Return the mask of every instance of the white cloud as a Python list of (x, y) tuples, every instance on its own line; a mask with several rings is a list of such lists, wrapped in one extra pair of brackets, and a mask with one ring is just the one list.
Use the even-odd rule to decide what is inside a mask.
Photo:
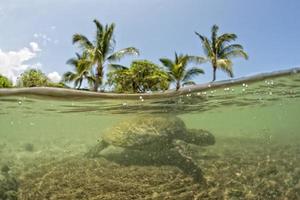
[(47, 45), (49, 43), (54, 42), (52, 43), (57, 44), (52, 38), (45, 34), (41, 33), (34, 33), (33, 36), (34, 37), (40, 41), (43, 45)]
[(41, 51), (41, 49), (40, 49), (38, 44), (35, 42), (31, 42), (30, 45), (34, 53), (35, 52)]
[[(37, 43), (30, 43), (30, 48), (25, 47), (17, 51), (11, 51), (5, 52), (0, 49), (0, 74), (6, 76), (10, 79), (15, 83), (18, 76), (20, 74), (25, 70), (30, 67), (33, 67), (30, 65), (25, 63), (30, 60), (31, 60), (37, 56), (38, 48), (40, 52), (40, 50)], [(38, 63), (37, 62), (36, 66), (40, 66), (42, 64)]]
[(54, 30), (56, 29), (56, 25), (55, 27), (54, 25), (50, 27), (53, 31)]
[(51, 80), (51, 81), (56, 83), (60, 82), (62, 77), (61, 78), (61, 74), (60, 76), (59, 73), (55, 71), (50, 73), (46, 76)]
[(42, 69), (42, 64), (39, 62), (36, 63), (31, 65), (30, 67), (36, 69)]

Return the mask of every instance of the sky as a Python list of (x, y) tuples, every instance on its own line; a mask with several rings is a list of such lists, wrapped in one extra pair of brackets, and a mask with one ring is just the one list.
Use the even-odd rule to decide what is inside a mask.
[[(200, 41), (193, 31), (209, 36), (212, 25), (216, 24), (220, 27), (219, 33), (235, 33), (239, 36), (236, 42), (243, 45), (245, 50), (249, 55), (249, 60), (234, 59), (234, 73), (236, 77), (300, 66), (300, 0), (294, 0), (163, 0), (54, 0), (0, 0), (0, 73), (15, 81), (18, 75), (28, 68), (38, 68), (45, 72), (51, 80), (58, 81), (63, 73), (73, 69), (65, 62), (81, 50), (77, 46), (72, 44), (72, 35), (76, 33), (84, 34), (92, 41), (95, 35), (95, 26), (92, 19), (97, 19), (104, 24), (115, 22), (116, 26), (115, 33), (116, 46), (115, 50), (133, 46), (140, 50), (141, 55), (137, 57), (128, 57), (120, 62), (120, 64), (129, 65), (133, 59), (147, 59), (159, 65), (159, 58), (166, 57), (174, 59), (174, 52), (200, 56), (204, 55)], [(198, 83), (206, 82), (212, 80), (212, 71), (210, 65), (205, 64), (199, 67), (204, 68), (205, 74), (194, 79)], [(229, 78), (220, 70), (217, 74), (218, 80)]]

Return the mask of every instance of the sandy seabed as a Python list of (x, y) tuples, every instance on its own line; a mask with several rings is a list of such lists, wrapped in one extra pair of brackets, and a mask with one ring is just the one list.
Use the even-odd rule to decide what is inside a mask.
[[(17, 193), (20, 200), (60, 199), (105, 199), (109, 200), (146, 199), (163, 199), (190, 200), (195, 199), (234, 200), (238, 199), (255, 200), (295, 200), (300, 199), (300, 146), (296, 144), (263, 143), (256, 140), (230, 138), (230, 139), (219, 140), (215, 146), (200, 150), (194, 154), (205, 174), (207, 185), (200, 185), (194, 182), (192, 178), (183, 174), (177, 167), (167, 166), (123, 166), (102, 158), (96, 159), (85, 158), (80, 154), (73, 154), (66, 150), (62, 151), (62, 148), (49, 146), (45, 154), (37, 148), (32, 151), (22, 151), (20, 146), (16, 152), (7, 145), (2, 145), (0, 153), (0, 164), (7, 163), (11, 169), (10, 174), (16, 178), (19, 184)], [(78, 149), (83, 151), (85, 147), (73, 145), (70, 149)], [(53, 152), (51, 157), (49, 151)]]

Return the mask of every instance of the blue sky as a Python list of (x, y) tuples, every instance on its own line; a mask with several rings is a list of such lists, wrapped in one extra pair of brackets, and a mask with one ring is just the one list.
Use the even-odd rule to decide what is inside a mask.
[[(137, 47), (142, 54), (138, 57), (130, 57), (120, 62), (128, 66), (132, 59), (148, 59), (159, 64), (159, 58), (164, 57), (174, 58), (174, 52), (196, 55), (204, 55), (199, 40), (195, 35), (194, 31), (207, 35), (211, 34), (210, 29), (213, 24), (218, 24), (220, 28), (220, 33), (227, 32), (235, 32), (238, 36), (237, 42), (243, 45), (251, 58), (247, 61), (240, 59), (234, 60), (234, 71), (236, 77), (262, 72), (300, 66), (300, 0), (294, 0), (194, 0), (79, 0), (68, 0), (64, 1), (58, 0), (0, 0), (0, 73), (4, 74), (13, 79), (26, 68), (33, 67), (38, 67), (55, 79), (56, 73), (61, 74), (72, 68), (65, 63), (79, 49), (71, 43), (73, 33), (82, 33), (92, 39), (96, 31), (92, 20), (96, 18), (103, 23), (116, 22), (115, 38), (117, 42), (116, 49), (132, 46)], [(203, 65), (206, 75), (197, 77), (196, 82), (203, 82), (210, 81), (212, 77), (210, 65)], [(216, 75), (219, 80), (227, 77), (221, 71)]]

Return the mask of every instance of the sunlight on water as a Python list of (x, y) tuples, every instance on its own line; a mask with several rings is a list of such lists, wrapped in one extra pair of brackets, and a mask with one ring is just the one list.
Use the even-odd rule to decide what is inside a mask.
[[(211, 87), (207, 90), (167, 99), (149, 100), (142, 98), (135, 100), (94, 100), (58, 99), (35, 96), (14, 96), (0, 97), (0, 165), (1, 169), (0, 182), (0, 199), (5, 195), (17, 196), (21, 199), (300, 199), (300, 100), (300, 74), (294, 75), (215, 89)], [(178, 145), (174, 150), (169, 140), (171, 136), (162, 135), (169, 132), (180, 132), (196, 130), (196, 135), (205, 132), (214, 135), (215, 143), (201, 139), (201, 145), (195, 145), (191, 139), (182, 146)], [(107, 137), (106, 141), (115, 142), (113, 146), (106, 146), (102, 152), (100, 143)], [(201, 181), (196, 181), (195, 174), (199, 168), (203, 174)], [(109, 134), (115, 134), (116, 139), (111, 139)], [(132, 148), (142, 143), (139, 150)], [(147, 146), (155, 141), (155, 147)], [(174, 135), (172, 139), (177, 139), (181, 136)], [(146, 134), (155, 132), (156, 136)], [(187, 138), (181, 138), (176, 144)]]

